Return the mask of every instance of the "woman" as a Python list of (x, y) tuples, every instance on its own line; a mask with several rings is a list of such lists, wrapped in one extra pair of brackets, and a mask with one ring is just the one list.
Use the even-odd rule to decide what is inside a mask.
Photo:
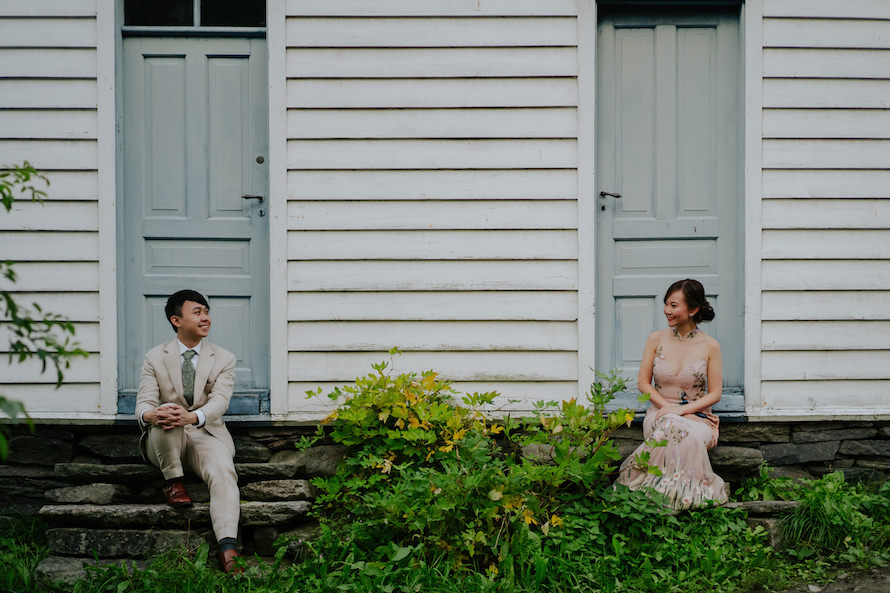
[[(697, 324), (713, 320), (715, 313), (705, 297), (703, 286), (697, 280), (685, 279), (674, 283), (666, 292), (664, 299), (668, 328), (653, 332), (647, 339), (638, 376), (638, 387), (641, 393), (648, 394), (652, 405), (645, 415), (643, 426), (644, 443), (621, 464), (617, 482), (633, 489), (652, 488), (665, 496), (670, 507), (679, 510), (702, 505), (707, 501), (726, 502), (727, 496), (725, 482), (712, 471), (707, 451), (717, 444), (719, 419), (711, 412), (711, 407), (720, 400), (722, 392), (722, 365), (720, 347), (717, 341), (700, 330)], [(661, 476), (648, 472), (645, 452), (649, 453), (648, 464), (659, 468)]]

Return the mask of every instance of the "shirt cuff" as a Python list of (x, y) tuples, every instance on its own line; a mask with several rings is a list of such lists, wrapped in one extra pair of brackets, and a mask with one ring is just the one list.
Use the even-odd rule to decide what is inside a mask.
[(198, 422), (195, 425), (199, 428), (203, 427), (206, 421), (206, 419), (205, 415), (202, 410), (198, 409), (193, 411), (194, 412), (198, 418)]
[(144, 421), (143, 416), (146, 410), (143, 410), (139, 415), (137, 418), (139, 424), (141, 428), (145, 428), (149, 425)]

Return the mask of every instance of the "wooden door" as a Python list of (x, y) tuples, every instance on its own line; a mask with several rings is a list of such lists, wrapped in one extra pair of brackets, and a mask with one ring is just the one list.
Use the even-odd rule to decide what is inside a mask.
[(597, 195), (597, 254), (596, 335), (597, 369), (619, 368), (627, 377), (636, 377), (646, 336), (652, 331), (666, 326), (662, 311), (663, 293), (674, 280), (690, 277), (701, 280), (717, 313), (716, 320), (702, 328), (721, 342), (724, 364), (724, 383), (728, 390), (720, 409), (744, 408), (740, 395), (743, 378), (743, 245), (740, 71), (738, 11), (701, 14), (661, 12), (601, 15), (598, 26), (597, 59), (597, 190), (621, 196)]
[[(210, 298), (212, 320), (211, 340), (236, 354), (236, 394), (268, 391), (269, 325), (269, 280), (267, 147), (268, 143), (267, 61), (265, 39), (238, 38), (154, 38), (136, 37), (123, 39), (123, 183), (119, 270), (121, 285), (120, 383), (124, 393), (136, 388), (145, 350), (174, 337), (163, 311), (167, 296), (180, 288), (193, 288)], [(264, 196), (262, 201), (244, 196)]]

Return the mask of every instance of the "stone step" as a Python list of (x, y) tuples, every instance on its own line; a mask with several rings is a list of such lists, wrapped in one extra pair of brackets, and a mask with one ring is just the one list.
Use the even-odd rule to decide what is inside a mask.
[(109, 465), (93, 463), (57, 463), (54, 467), (54, 473), (57, 478), (66, 478), (75, 481), (132, 482), (141, 483), (148, 479), (160, 479), (160, 474), (158, 469), (148, 464), (115, 464)]
[(726, 508), (739, 508), (745, 510), (748, 514), (747, 524), (753, 529), (761, 526), (766, 533), (770, 544), (773, 548), (779, 548), (784, 540), (784, 534), (782, 526), (782, 515), (800, 506), (800, 501), (746, 501), (744, 502), (733, 502), (722, 505)]
[[(275, 453), (269, 462), (249, 463), (236, 463), (235, 467), (241, 484), (263, 480), (274, 480), (327, 475), (331, 475), (343, 453), (343, 447), (321, 446), (304, 451), (290, 451)], [(57, 479), (64, 479), (74, 482), (94, 482), (143, 483), (147, 479), (161, 480), (160, 470), (147, 463), (102, 464), (98, 463), (56, 463), (51, 476)]]
[[(89, 504), (45, 505), (39, 510), (39, 516), (52, 526), (109, 527), (115, 528), (135, 526), (140, 527), (156, 527), (190, 529), (194, 525), (210, 525), (209, 505), (205, 503), (196, 503), (193, 507), (185, 509), (174, 509), (165, 504), (126, 504), (104, 505)], [(311, 506), (308, 501), (291, 501), (257, 502), (242, 502), (240, 506), (241, 512), (240, 525), (245, 526), (274, 525), (289, 525), (304, 521)]]
[(194, 551), (200, 543), (205, 542), (212, 545), (214, 541), (213, 534), (209, 529), (184, 531), (178, 530), (152, 529), (143, 530), (135, 529), (91, 529), (72, 527), (47, 529), (47, 544), (50, 551), (56, 555), (107, 558), (122, 557), (145, 558), (168, 551), (184, 549)]
[(747, 501), (743, 502), (733, 502), (724, 504), (724, 508), (740, 508), (744, 510), (751, 516), (759, 517), (779, 515), (792, 510), (800, 505), (800, 501)]
[[(107, 464), (85, 463), (59, 463), (54, 465), (54, 476), (81, 482), (107, 481), (127, 483), (129, 482), (144, 483), (146, 479), (162, 481), (160, 470), (149, 464)], [(276, 463), (238, 463), (234, 465), (240, 482), (244, 483), (261, 480), (282, 479), (289, 479), (297, 476), (301, 468), (295, 464), (278, 462)]]
[(42, 560), (34, 570), (34, 577), (38, 582), (46, 584), (53, 584), (59, 587), (69, 588), (78, 580), (87, 577), (86, 566), (103, 568), (112, 565), (124, 565), (129, 573), (135, 569), (145, 569), (147, 565), (146, 560), (96, 559), (92, 558), (57, 556), (48, 556)]

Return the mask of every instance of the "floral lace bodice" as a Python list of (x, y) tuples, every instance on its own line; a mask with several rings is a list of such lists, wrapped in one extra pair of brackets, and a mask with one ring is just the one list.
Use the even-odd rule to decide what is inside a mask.
[(653, 367), (653, 385), (670, 404), (679, 404), (683, 402), (693, 402), (705, 395), (707, 390), (707, 360), (702, 360), (686, 366), (679, 373), (674, 374), (669, 364), (662, 358), (656, 356)]

